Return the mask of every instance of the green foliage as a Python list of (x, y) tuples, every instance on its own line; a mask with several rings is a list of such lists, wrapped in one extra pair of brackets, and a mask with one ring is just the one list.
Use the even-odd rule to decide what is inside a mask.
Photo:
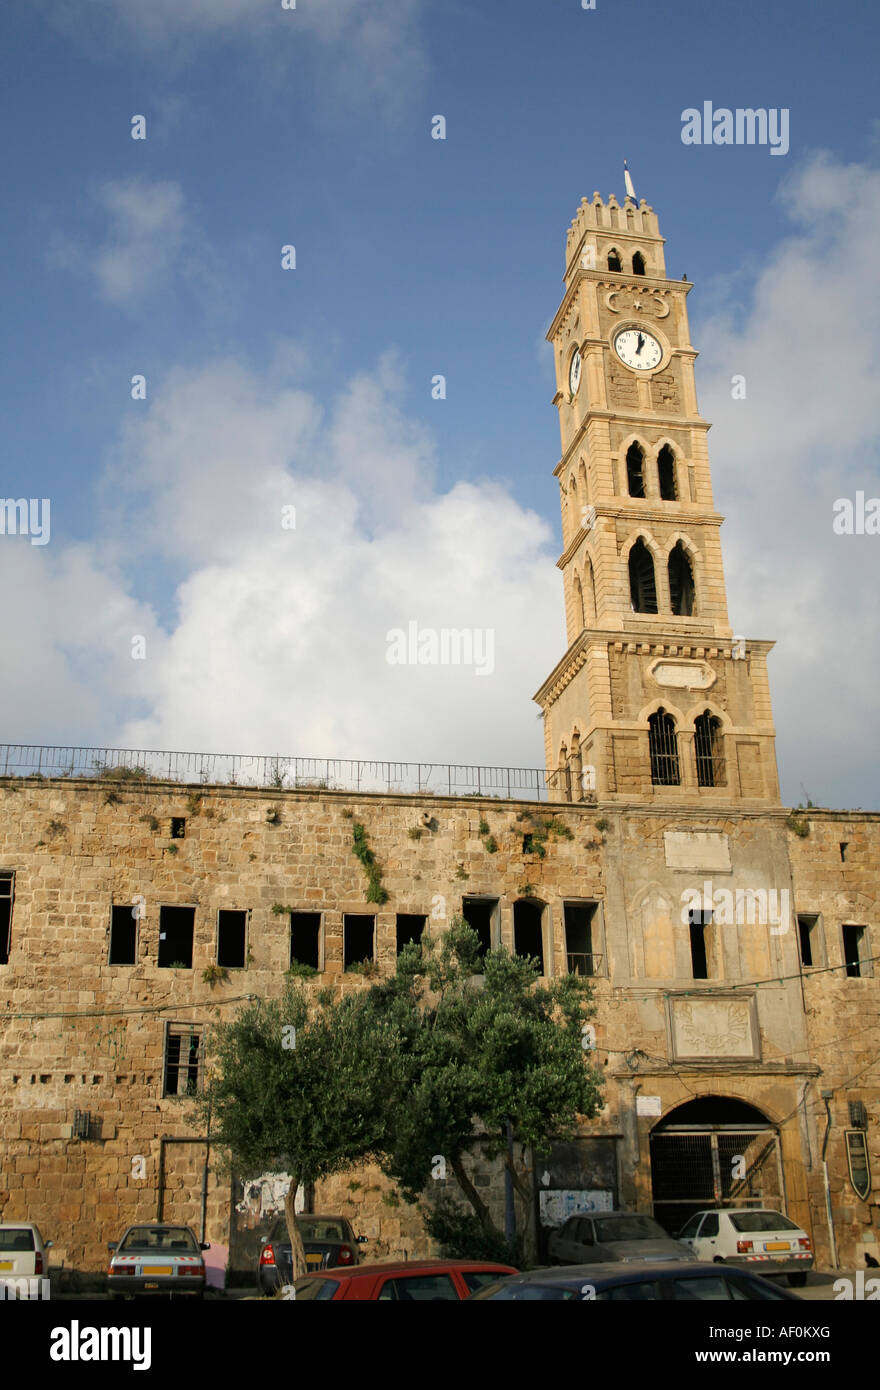
[(485, 1234), (498, 1235), (486, 1204), (468, 1179), (462, 1156), (478, 1148), (491, 1161), (506, 1152), (506, 1122), (511, 1120), (516, 1144), (546, 1149), (549, 1142), (574, 1136), (579, 1116), (591, 1117), (600, 1109), (600, 1074), (592, 1068), (582, 1048), (582, 1023), (592, 1015), (590, 985), (580, 976), (564, 976), (547, 986), (538, 985), (533, 963), (500, 948), (481, 954), (479, 936), (458, 916), (445, 933), (402, 948), (394, 977), (372, 988), (367, 996), (378, 1032), (392, 1028), (400, 1039), (401, 1067), (405, 1083), (389, 1102), (388, 1143), (380, 1163), (408, 1201), (415, 1201), (430, 1181), (434, 1155), (443, 1154)]
[(408, 829), (408, 835), (411, 840), (417, 841), (421, 839), (423, 832), (422, 828), (417, 826), (413, 826)]
[(373, 960), (354, 961), (346, 967), (344, 973), (358, 974), (367, 978), (378, 976), (380, 974), (378, 963)]
[(808, 836), (810, 829), (808, 820), (801, 813), (806, 809), (803, 805), (799, 805), (789, 813), (786, 819), (786, 825), (794, 834), (802, 838)]
[(498, 845), (494, 836), (490, 835), (483, 840), (484, 847), (488, 853), (493, 854), (498, 851)]
[(463, 864), (458, 864), (455, 877), (460, 880), (466, 880), (470, 877), (465, 870)]
[(272, 906), (271, 910), (272, 914), (278, 916), (291, 913), (292, 909), (289, 907), (276, 902)]
[(478, 832), (481, 837), (489, 836), (490, 830), (489, 824), (482, 816), (479, 821)]
[(228, 982), (229, 974), (227, 967), (222, 967), (216, 964), (210, 964), (202, 973), (201, 977), (203, 982), (207, 984), (213, 989), (215, 984)]
[(535, 896), (535, 891), (534, 886), (530, 882), (526, 882), (518, 887), (518, 895), (523, 898), (531, 898)]
[(153, 815), (143, 815), (139, 817), (140, 822), (147, 824), (152, 832), (157, 832), (160, 828), (159, 820)]
[(168, 854), (173, 855), (177, 855), (179, 852), (179, 848), (177, 844), (171, 843), (166, 848)]
[(606, 817), (600, 817), (595, 823), (595, 828), (598, 832), (602, 833), (609, 829), (610, 823)]
[(524, 834), (522, 850), (523, 854), (535, 854), (541, 858), (545, 857), (546, 850), (544, 841), (538, 832)]
[(512, 1247), (500, 1232), (485, 1230), (474, 1210), (464, 1207), (444, 1195), (434, 1206), (423, 1212), (423, 1224), (428, 1235), (439, 1243), (443, 1258), (487, 1261), (512, 1265), (521, 1269), (526, 1263), (522, 1240), (518, 1239)]
[(201, 794), (193, 792), (186, 798), (186, 807), (188, 815), (195, 817), (199, 815), (201, 810), (202, 800)]
[(306, 979), (315, 977), (319, 973), (316, 967), (303, 962), (293, 961), (285, 973), (286, 976), (291, 979)]
[(46, 828), (46, 833), (50, 839), (58, 836), (66, 832), (67, 827), (59, 820), (53, 819), (48, 824)]
[(149, 779), (150, 774), (146, 768), (136, 765), (132, 767), (122, 766), (112, 766), (96, 760), (93, 764), (95, 771), (95, 775), (98, 779), (121, 781), (141, 781)]
[(185, 969), (192, 968), (187, 966), (185, 962), (181, 961), (172, 961), (167, 968), (172, 969)]
[(382, 904), (388, 900), (388, 893), (382, 882), (382, 872), (368, 843), (364, 825), (359, 822), (353, 822), (353, 852), (360, 861), (367, 873), (369, 886), (366, 897), (366, 901)]

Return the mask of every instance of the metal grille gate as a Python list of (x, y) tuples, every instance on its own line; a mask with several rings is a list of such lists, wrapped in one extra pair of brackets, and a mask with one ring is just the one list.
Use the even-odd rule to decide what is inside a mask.
[(721, 1206), (743, 1206), (766, 1207), (785, 1212), (785, 1197), (778, 1137), (773, 1127), (757, 1129), (753, 1126), (726, 1125), (713, 1127), (668, 1127), (651, 1135), (650, 1143), (654, 1216), (672, 1234), (676, 1234), (694, 1212), (703, 1208)]

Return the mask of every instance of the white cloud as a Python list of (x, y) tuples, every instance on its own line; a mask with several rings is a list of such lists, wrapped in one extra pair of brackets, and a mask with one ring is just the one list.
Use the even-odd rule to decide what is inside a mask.
[(105, 221), (101, 241), (92, 249), (72, 238), (59, 239), (51, 249), (49, 258), (52, 265), (93, 275), (102, 298), (119, 307), (130, 308), (143, 304), (149, 297), (169, 284), (175, 275), (186, 270), (187, 283), (197, 289), (212, 284), (203, 248), (197, 243), (180, 186), (172, 181), (152, 181), (139, 176), (126, 179), (106, 181), (97, 191), (96, 198)]
[[(748, 288), (750, 309), (744, 316), (722, 311), (694, 333), (702, 352), (698, 380), (702, 413), (715, 423), (709, 439), (717, 507), (729, 517), (722, 533), (731, 617), (737, 632), (778, 639), (769, 664), (781, 768), (789, 799), (798, 800), (805, 789), (816, 803), (869, 806), (878, 800), (864, 773), (880, 756), (880, 733), (873, 710), (880, 671), (880, 628), (875, 592), (880, 537), (841, 537), (832, 532), (832, 509), (835, 498), (880, 495), (880, 432), (876, 412), (876, 363), (880, 358), (880, 319), (876, 275), (876, 229), (880, 222), (880, 172), (864, 166), (845, 166), (821, 154), (792, 174), (779, 194), (794, 230), (769, 252), (753, 286), (727, 276), (732, 295)], [(731, 376), (745, 375), (747, 396), (742, 402), (731, 398)]]

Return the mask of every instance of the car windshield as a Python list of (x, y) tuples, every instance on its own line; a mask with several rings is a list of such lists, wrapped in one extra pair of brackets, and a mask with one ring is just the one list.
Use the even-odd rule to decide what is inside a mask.
[(795, 1223), (778, 1213), (770, 1211), (749, 1211), (730, 1214), (730, 1221), (736, 1231), (742, 1233), (757, 1233), (781, 1230), (795, 1231), (801, 1229)]
[(344, 1223), (340, 1220), (333, 1220), (306, 1218), (297, 1216), (297, 1225), (303, 1240), (330, 1241), (344, 1241), (350, 1238), (344, 1228)]
[(602, 1243), (621, 1241), (667, 1239), (667, 1234), (652, 1217), (634, 1215), (613, 1219), (596, 1219), (597, 1240)]
[(35, 1250), (34, 1236), (32, 1230), (25, 1228), (0, 1230), (0, 1251), (10, 1253), (19, 1253)]
[(132, 1227), (124, 1237), (119, 1247), (119, 1253), (129, 1252), (135, 1249), (166, 1253), (199, 1254), (199, 1248), (192, 1234), (187, 1228), (163, 1227), (145, 1227)]
[(320, 1279), (304, 1277), (294, 1282), (295, 1301), (311, 1300), (318, 1301), (331, 1299), (339, 1286), (339, 1281), (328, 1279)]
[(559, 1285), (548, 1286), (531, 1283), (507, 1284), (501, 1283), (495, 1287), (491, 1286), (473, 1297), (477, 1299), (491, 1299), (491, 1301), (560, 1301), (576, 1299), (577, 1295), (574, 1289)]

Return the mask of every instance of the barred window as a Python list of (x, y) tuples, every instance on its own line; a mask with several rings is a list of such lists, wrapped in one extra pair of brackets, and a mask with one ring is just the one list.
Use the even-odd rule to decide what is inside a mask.
[(698, 785), (702, 787), (724, 786), (725, 780), (721, 721), (707, 710), (695, 719), (695, 748)]
[(14, 873), (10, 871), (2, 871), (0, 875), (0, 964), (8, 963), (11, 940), (11, 923), (14, 892)]
[(202, 1025), (170, 1022), (166, 1024), (163, 1084), (163, 1096), (194, 1096), (200, 1088), (202, 1061)]
[(680, 785), (680, 767), (674, 718), (661, 708), (649, 718), (649, 745), (652, 783), (656, 785)]

